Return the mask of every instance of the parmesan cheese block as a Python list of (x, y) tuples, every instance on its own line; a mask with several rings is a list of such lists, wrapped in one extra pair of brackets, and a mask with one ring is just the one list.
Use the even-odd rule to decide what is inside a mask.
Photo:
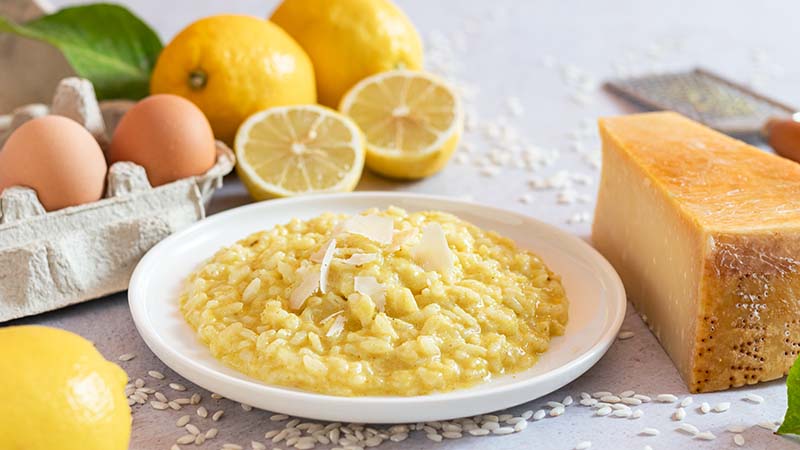
[(730, 138), (674, 113), (651, 113), (601, 119), (599, 124), (603, 142), (603, 169), (592, 236), (595, 247), (617, 268), (631, 300), (669, 355), (692, 392), (717, 391), (785, 376), (800, 348), (800, 165)]

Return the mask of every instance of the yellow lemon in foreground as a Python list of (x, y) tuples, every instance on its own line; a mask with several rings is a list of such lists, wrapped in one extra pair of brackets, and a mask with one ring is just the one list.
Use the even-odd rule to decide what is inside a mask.
[(364, 166), (365, 154), (363, 137), (355, 122), (331, 109), (315, 105), (304, 105), (273, 108), (255, 114), (246, 120), (238, 131), (234, 145), (237, 158), (237, 173), (254, 199), (258, 200), (306, 194), (353, 191), (360, 178)]
[(316, 92), (314, 74), (310, 59), (299, 45), (279, 27), (269, 21), (255, 17), (239, 15), (218, 15), (198, 20), (183, 30), (164, 48), (157, 61), (150, 83), (151, 94), (168, 93), (182, 96), (196, 104), (206, 115), (217, 138), (231, 144), (239, 125), (251, 114), (270, 107), (295, 104), (316, 103)]
[(310, 56), (314, 66), (320, 103), (335, 108), (345, 92), (363, 78), (379, 72), (402, 68), (417, 70), (422, 68), (423, 60), (422, 42), (415, 28), (406, 15), (389, 0), (284, 0), (274, 12), (271, 19), (294, 37)]
[(366, 166), (372, 170), (388, 177), (404, 179), (418, 179), (434, 174), (444, 167), (456, 149), (463, 130), (463, 113), (458, 96), (445, 82), (429, 74), (410, 71), (391, 71), (372, 76), (359, 82), (345, 95), (340, 106), (340, 111), (355, 121), (364, 133), (367, 141)]
[(0, 448), (12, 450), (124, 450), (128, 448), (131, 429), (131, 415), (124, 392), (127, 376), (121, 368), (105, 360), (89, 341), (75, 334), (59, 329), (37, 326), (13, 326), (0, 329), (0, 437)]

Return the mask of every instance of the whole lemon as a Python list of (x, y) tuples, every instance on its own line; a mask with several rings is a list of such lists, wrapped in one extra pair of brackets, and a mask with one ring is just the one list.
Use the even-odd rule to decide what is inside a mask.
[(152, 94), (166, 93), (179, 95), (188, 99), (200, 108), (209, 120), (216, 137), (231, 145), (240, 124), (253, 113), (275, 106), (316, 103), (314, 72), (309, 58), (301, 47), (282, 29), (269, 21), (256, 17), (240, 15), (219, 15), (198, 20), (180, 32), (163, 50), (158, 59), (151, 78), (150, 89)]
[(284, 0), (274, 12), (271, 19), (294, 37), (310, 56), (314, 66), (320, 103), (336, 109), (342, 96), (361, 79), (379, 72), (401, 68), (420, 70), (423, 64), (423, 52), (421, 39), (413, 25), (405, 14), (389, 0)]
[(89, 341), (75, 334), (59, 329), (37, 326), (13, 326), (0, 329), (0, 437), (0, 448), (12, 450), (124, 450), (128, 448), (131, 430), (131, 414), (124, 393), (127, 376), (118, 366), (105, 360)]

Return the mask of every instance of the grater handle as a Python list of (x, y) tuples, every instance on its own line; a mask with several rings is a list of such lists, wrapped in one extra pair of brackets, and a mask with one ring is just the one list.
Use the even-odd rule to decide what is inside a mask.
[(773, 118), (768, 121), (763, 129), (764, 138), (777, 154), (800, 163), (800, 113), (796, 113), (790, 118)]

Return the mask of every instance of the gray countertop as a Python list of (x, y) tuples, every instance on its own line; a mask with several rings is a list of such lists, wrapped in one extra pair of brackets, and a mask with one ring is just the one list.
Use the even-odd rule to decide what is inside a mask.
[[(470, 119), (460, 162), (453, 162), (439, 175), (414, 183), (391, 182), (367, 174), (358, 189), (399, 190), (466, 197), (520, 211), (588, 238), (598, 174), (596, 163), (598, 146), (592, 123), (597, 116), (632, 112), (632, 107), (614, 99), (598, 87), (603, 79), (621, 74), (704, 66), (754, 86), (788, 103), (800, 104), (800, 65), (794, 40), (800, 5), (793, 1), (753, 2), (737, 6), (723, 0), (662, 2), (632, 0), (544, 2), (458, 0), (443, 1), (397, 0), (424, 36), (428, 52), (428, 67), (456, 81), (464, 94)], [(638, 419), (595, 417), (589, 407), (569, 406), (564, 415), (535, 422), (518, 434), (490, 437), (466, 437), (434, 443), (418, 432), (402, 443), (385, 442), (380, 449), (573, 449), (580, 441), (592, 441), (592, 449), (619, 449), (736, 448), (728, 425), (746, 425), (744, 449), (791, 448), (797, 445), (755, 424), (782, 420), (786, 400), (783, 379), (746, 389), (694, 396), (685, 421), (716, 434), (716, 441), (700, 441), (675, 430), (677, 422), (670, 420), (676, 404), (648, 403), (639, 407), (645, 415)], [(43, 324), (65, 328), (91, 339), (109, 360), (130, 352), (136, 357), (120, 364), (133, 379), (140, 378), (172, 399), (198, 392), (210, 413), (224, 408), (225, 414), (217, 423), (193, 415), (192, 423), (204, 430), (219, 427), (219, 435), (199, 448), (219, 448), (228, 441), (250, 449), (250, 440), (264, 442), (264, 433), (286, 423), (269, 421), (270, 412), (247, 411), (229, 400), (217, 399), (171, 372), (149, 351), (137, 333), (128, 310), (125, 292), (84, 304), (14, 322)], [(683, 398), (689, 394), (669, 359), (630, 306), (623, 329), (633, 331), (633, 338), (616, 342), (605, 357), (582, 377), (551, 395), (513, 409), (513, 413), (539, 409), (546, 402), (585, 392), (633, 390), (651, 396), (668, 392)], [(276, 1), (122, 0), (155, 27), (166, 41), (192, 19), (224, 11), (266, 16)], [(135, 406), (131, 450), (167, 450), (183, 432), (174, 423), (183, 414), (194, 414), (195, 407), (160, 412), (146, 405)], [(250, 202), (237, 178), (229, 176), (211, 203), (210, 213)], [(526, 168), (514, 168), (514, 145), (540, 148), (543, 156)], [(696, 409), (701, 402), (731, 402), (728, 412), (700, 414)], [(497, 175), (480, 162), (493, 152), (503, 167)], [(765, 397), (761, 405), (742, 400), (749, 391)], [(645, 426), (659, 429), (660, 435), (649, 437), (638, 434)], [(168, 381), (187, 385), (187, 394), (170, 390)], [(151, 369), (163, 372), (167, 378), (160, 381), (146, 375)], [(531, 189), (530, 183), (551, 185), (550, 189)], [(58, 6), (77, 2), (56, 0)]]

